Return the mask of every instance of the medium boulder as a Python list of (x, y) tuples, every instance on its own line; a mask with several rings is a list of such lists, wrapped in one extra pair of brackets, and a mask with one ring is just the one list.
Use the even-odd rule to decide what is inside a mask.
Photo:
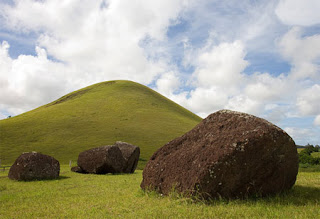
[(78, 157), (78, 161), (77, 162), (79, 167), (86, 173), (102, 174), (111, 173), (121, 173), (126, 162), (119, 147), (111, 145), (106, 145), (108, 146), (103, 146), (91, 149), (88, 150), (80, 153)]
[(298, 171), (298, 157), (295, 143), (289, 135), (281, 129), (265, 120), (248, 114), (226, 110), (222, 110), (210, 115), (193, 129), (182, 136), (166, 144), (155, 153), (148, 162), (143, 172), (143, 180), (140, 188), (156, 190), (163, 194), (167, 194), (174, 189), (178, 192), (190, 195), (197, 195), (205, 199), (218, 197), (231, 198), (242, 198), (254, 195), (264, 196), (271, 194), (275, 194), (289, 189), (294, 185)]
[(121, 150), (122, 154), (126, 161), (126, 163), (123, 169), (123, 172), (126, 173), (134, 173), (138, 163), (140, 154), (140, 148), (131, 144), (124, 142), (118, 141), (115, 143), (115, 147), (116, 146)]
[(54, 158), (50, 156), (35, 152), (31, 152), (29, 153), (24, 153), (19, 156), (11, 167), (8, 175), (10, 179), (14, 180), (25, 181), (36, 180), (51, 179), (55, 179), (59, 177), (60, 165), (58, 161)]

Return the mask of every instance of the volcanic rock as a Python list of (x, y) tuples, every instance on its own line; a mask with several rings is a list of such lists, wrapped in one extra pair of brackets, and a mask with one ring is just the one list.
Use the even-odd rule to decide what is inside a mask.
[(126, 173), (134, 173), (138, 163), (140, 154), (140, 148), (131, 144), (125, 142), (117, 141), (115, 144), (115, 146), (119, 147), (126, 161), (126, 163), (123, 169), (123, 172)]
[(58, 161), (54, 158), (50, 156), (35, 152), (31, 152), (29, 153), (24, 153), (19, 156), (11, 167), (8, 175), (10, 179), (14, 180), (25, 181), (36, 180), (51, 179), (55, 179), (59, 177), (60, 165)]
[(124, 167), (126, 162), (119, 147), (111, 145), (106, 145), (108, 146), (103, 146), (91, 149), (88, 150), (80, 153), (78, 157), (78, 162), (77, 160), (78, 165), (84, 172), (89, 173), (101, 174), (112, 173), (121, 173)]
[(140, 188), (155, 190), (165, 195), (174, 189), (178, 192), (188, 195), (196, 195), (205, 199), (221, 197), (228, 198), (243, 198), (254, 195), (263, 196), (274, 194), (290, 189), (295, 183), (298, 170), (298, 157), (295, 143), (289, 135), (281, 129), (265, 120), (248, 114), (226, 110), (222, 110), (210, 115), (189, 132), (163, 146), (151, 157), (143, 171), (143, 180)]

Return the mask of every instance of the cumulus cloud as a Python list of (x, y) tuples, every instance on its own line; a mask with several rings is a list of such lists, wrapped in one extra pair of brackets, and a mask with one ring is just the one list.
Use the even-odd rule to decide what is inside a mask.
[(46, 51), (38, 46), (36, 49), (37, 56), (27, 55), (20, 55), (17, 59), (13, 59), (9, 56), (8, 51), (10, 46), (5, 40), (0, 47), (0, 71), (1, 73), (0, 78), (1, 90), (0, 97), (1, 107), (5, 108), (10, 113), (15, 115), (31, 109), (35, 107), (53, 100), (66, 92), (68, 86), (72, 88), (75, 84), (68, 80), (68, 77), (65, 77), (66, 66), (61, 63), (56, 63), (48, 59)]
[[(171, 98), (177, 101), (184, 106), (202, 117), (206, 117), (208, 114), (225, 107), (228, 104), (229, 96), (235, 94), (240, 86), (243, 79), (244, 81), (244, 76), (242, 72), (249, 63), (244, 59), (245, 55), (244, 46), (239, 40), (231, 43), (222, 43), (218, 45), (213, 45), (209, 39), (207, 44), (196, 52), (197, 56), (196, 60), (193, 60), (193, 64), (197, 66), (197, 67), (191, 77), (190, 83), (194, 88), (186, 92), (181, 93), (177, 95), (171, 94)], [(185, 57), (188, 59), (191, 57)]]
[(46, 49), (49, 54), (56, 59), (67, 63), (73, 68), (78, 71), (77, 76), (85, 76), (90, 73), (91, 83), (107, 79), (125, 78), (148, 84), (160, 73), (164, 71), (165, 62), (164, 64), (159, 56), (157, 60), (149, 60), (140, 44), (146, 36), (158, 40), (163, 40), (166, 36), (165, 34), (171, 20), (176, 18), (183, 7), (185, 1), (180, 0), (170, 1), (157, 1), (152, 3), (148, 1), (143, 2), (139, 1), (103, 1), (99, 0), (91, 1), (67, 1), (63, 3), (57, 0), (47, 1), (35, 1), (28, 0), (24, 1), (16, 1), (16, 6), (8, 6), (4, 8), (3, 12), (8, 18), (7, 26), (12, 29), (20, 31), (42, 33), (38, 39), (38, 45)]
[(215, 87), (205, 88), (199, 87), (190, 92), (190, 97), (186, 99), (185, 103), (184, 104), (187, 108), (193, 110), (191, 111), (195, 112), (202, 117), (206, 117), (208, 114), (220, 109), (224, 108), (225, 104), (228, 102), (228, 98), (227, 94), (222, 91), (222, 90)]
[(168, 97), (175, 91), (179, 89), (180, 85), (180, 81), (178, 76), (173, 72), (168, 72), (166, 73), (161, 75), (161, 76), (156, 82), (156, 87), (157, 91)]
[(311, 87), (302, 91), (297, 98), (297, 105), (302, 115), (315, 115), (320, 114), (320, 85), (318, 84), (316, 84)]
[(317, 134), (319, 131), (319, 129), (307, 128), (287, 127), (283, 129), (294, 139), (298, 139), (299, 141), (295, 143), (297, 144), (301, 144), (306, 145), (307, 143), (314, 144), (318, 144), (320, 140), (320, 138), (318, 134)]
[(320, 13), (319, 15), (320, 8), (320, 2), (317, 0), (280, 0), (275, 10), (276, 14), (283, 23), (289, 25), (294, 25), (309, 26), (313, 25), (318, 24), (320, 23)]
[[(320, 23), (318, 1), (292, 1), (282, 0), (260, 1), (253, 3), (249, 0), (240, 1), (176, 0), (149, 1), (137, 0), (75, 0), (71, 1), (47, 0), (43, 1), (27, 0), (15, 0), (12, 4), (0, 3), (0, 118), (6, 117), (8, 113), (15, 115), (49, 102), (73, 90), (101, 81), (117, 79), (132, 80), (154, 87), (157, 91), (203, 117), (219, 109), (226, 108), (251, 113), (271, 120), (276, 123), (295, 117), (310, 116), (314, 121), (314, 125), (319, 125), (320, 43), (320, 35), (304, 27)], [(20, 54), (10, 57), (10, 45), (17, 47), (14, 42), (26, 43), (23, 36), (30, 36), (35, 50), (25, 54)], [(292, 127), (286, 124), (287, 130), (297, 138), (304, 139), (303, 134), (308, 131), (315, 138), (315, 131), (311, 132), (309, 128)], [(263, 67), (275, 64), (269, 61), (274, 59), (282, 65), (288, 65), (289, 69), (269, 69)], [(259, 60), (254, 56), (259, 54), (267, 60)]]
[(286, 91), (290, 90), (290, 83), (285, 75), (273, 76), (268, 73), (254, 73), (253, 75), (249, 76), (251, 78), (249, 79), (245, 89), (245, 94), (252, 99), (257, 101), (261, 100), (266, 101), (278, 101), (282, 99), (286, 99), (287, 97)]
[(203, 53), (199, 55), (197, 68), (193, 76), (196, 78), (196, 83), (201, 86), (206, 87), (216, 86), (229, 88), (237, 85), (240, 79), (241, 81), (243, 76), (242, 76), (241, 72), (247, 67), (248, 63), (244, 58), (245, 56), (244, 46), (240, 41), (236, 41), (232, 43), (222, 43), (214, 47), (208, 51), (204, 51)]
[[(292, 93), (287, 91), (294, 89), (294, 82), (290, 81), (287, 76), (282, 74), (275, 76), (268, 73), (261, 73), (257, 72), (251, 75), (244, 74), (244, 70), (250, 64), (246, 57), (247, 52), (245, 44), (241, 41), (237, 41), (230, 43), (223, 43), (216, 45), (212, 45), (210, 39), (207, 44), (197, 52), (197, 59), (193, 61), (197, 67), (192, 76), (192, 84), (196, 87), (188, 93), (184, 93), (185, 98), (177, 98), (179, 103), (204, 117), (217, 110), (224, 108), (246, 112), (261, 116), (272, 117), (274, 120), (283, 118), (279, 113), (277, 116), (265, 115), (265, 105), (269, 103), (285, 102), (292, 97)], [(280, 110), (281, 106), (275, 105), (276, 110)], [(171, 95), (173, 99), (175, 95)]]
[[(18, 0), (12, 5), (1, 4), (0, 10), (1, 14), (1, 22), (7, 29), (22, 34), (34, 34), (38, 36), (35, 48), (36, 55), (19, 55), (16, 59), (12, 59), (9, 54), (9, 45), (6, 41), (2, 42), (0, 58), (0, 74), (1, 92), (0, 97), (3, 103), (11, 112), (16, 114), (48, 102), (70, 91), (101, 81), (117, 79), (126, 79), (148, 84), (161, 74), (169, 72), (166, 58), (161, 55), (149, 57), (143, 47), (146, 39), (153, 41), (166, 41), (166, 31), (171, 22), (176, 19), (180, 12), (189, 2), (185, 0), (163, 1), (118, 1), (114, 0), (108, 1), (101, 0), (69, 1), (62, 2), (57, 0), (44, 1)], [(159, 86), (164, 83), (159, 80)], [(20, 110), (16, 109), (19, 104)], [(163, 75), (162, 80), (167, 76)]]
[(319, 126), (320, 126), (320, 114), (317, 116), (316, 117), (314, 121), (314, 125)]
[(294, 27), (289, 31), (285, 34), (279, 42), (280, 51), (284, 58), (285, 58), (292, 64), (291, 77), (297, 80), (300, 79), (310, 78), (313, 79), (320, 79), (319, 73), (320, 67), (319, 69), (320, 47), (320, 34), (317, 34), (309, 36), (302, 37), (302, 28)]

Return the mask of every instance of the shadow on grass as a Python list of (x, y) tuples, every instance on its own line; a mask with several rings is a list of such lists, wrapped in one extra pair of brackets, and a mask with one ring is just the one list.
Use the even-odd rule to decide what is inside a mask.
[(224, 203), (228, 203), (231, 202), (239, 204), (248, 203), (254, 204), (263, 203), (270, 206), (275, 205), (285, 205), (283, 206), (293, 205), (297, 206), (312, 205), (319, 204), (320, 202), (320, 188), (296, 185), (290, 190), (286, 192), (284, 192), (280, 194), (267, 196), (268, 197), (263, 197), (251, 198), (239, 200), (240, 199), (234, 200), (227, 200), (223, 199), (217, 200), (212, 200), (206, 203), (207, 205), (217, 204), (220, 202)]
[[(167, 195), (172, 199), (180, 200), (182, 202), (186, 202), (192, 204), (192, 203), (208, 205), (209, 206), (230, 204), (237, 205), (249, 204), (252, 205), (257, 205), (261, 204), (269, 206), (278, 206), (280, 205), (285, 206), (292, 205), (297, 206), (314, 205), (318, 205), (320, 202), (320, 188), (296, 185), (290, 190), (276, 195), (272, 195), (265, 197), (252, 197), (241, 199), (227, 199), (223, 198), (217, 199), (206, 200), (196, 197), (188, 197), (178, 193), (174, 191)], [(155, 191), (151, 190), (140, 190), (140, 196), (147, 196), (152, 197), (159, 198), (166, 197)]]
[(18, 182), (28, 182), (43, 181), (50, 181), (63, 180), (71, 178), (67, 176), (59, 176), (58, 178), (48, 179), (41, 179), (27, 180), (22, 180)]
[(62, 180), (71, 178), (72, 177), (64, 176), (60, 176), (55, 180)]
[[(61, 180), (68, 179), (71, 177), (65, 176), (59, 176), (58, 178), (50, 179), (42, 179), (26, 180), (14, 180), (12, 181), (23, 182), (28, 182), (43, 181), (50, 181)], [(8, 176), (0, 176), (0, 178), (6, 178), (10, 179), (9, 178)]]
[(320, 202), (320, 188), (296, 185), (296, 186), (292, 187), (294, 188), (288, 192), (284, 194), (280, 195), (281, 203), (286, 204), (291, 204), (299, 206), (309, 204), (319, 204)]
[(137, 171), (132, 172), (134, 173), (122, 173), (124, 172), (120, 173), (96, 173), (80, 172), (72, 172), (76, 174), (87, 175), (91, 175), (106, 176), (127, 176), (140, 174), (142, 173), (137, 173)]

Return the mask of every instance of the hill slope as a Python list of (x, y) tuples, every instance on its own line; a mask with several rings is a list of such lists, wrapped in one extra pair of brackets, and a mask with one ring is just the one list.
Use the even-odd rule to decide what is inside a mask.
[[(4, 164), (11, 164), (21, 152), (32, 151), (41, 152), (55, 157), (62, 163), (66, 163), (70, 160), (76, 161), (78, 153), (86, 149), (103, 145), (112, 144), (116, 141), (125, 141), (141, 147), (141, 160), (147, 160), (155, 150), (174, 138), (179, 136), (191, 129), (199, 122), (201, 118), (147, 87), (131, 81), (110, 81), (93, 85), (68, 94), (53, 102), (18, 116), (0, 121), (0, 158)], [(140, 168), (144, 162), (140, 162)]]

